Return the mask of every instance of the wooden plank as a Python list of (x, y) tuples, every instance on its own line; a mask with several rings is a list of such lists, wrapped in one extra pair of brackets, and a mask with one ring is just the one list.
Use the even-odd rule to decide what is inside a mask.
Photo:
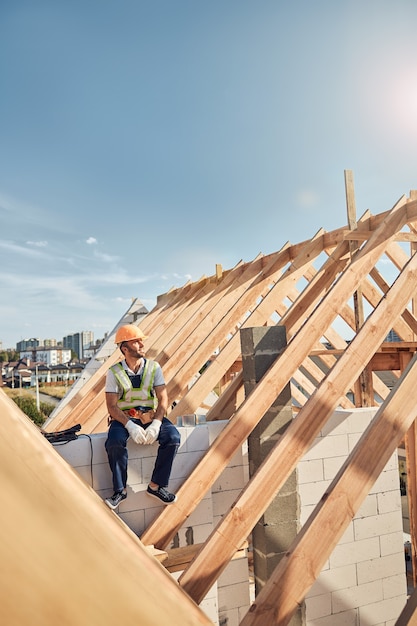
[(113, 626), (117, 624), (149, 626), (164, 624), (175, 626), (212, 626), (211, 620), (187, 596), (168, 572), (150, 556), (136, 536), (104, 503), (55, 450), (37, 428), (4, 393), (0, 390), (1, 433), (0, 442), (2, 494), (8, 506), (1, 519), (3, 538), (0, 544), (0, 558), (3, 570), (1, 581), (1, 622), (6, 626), (55, 626), (59, 624)]
[(155, 360), (162, 348), (180, 329), (188, 320), (194, 310), (203, 304), (216, 287), (215, 281), (207, 279), (204, 282), (194, 283), (184, 290), (181, 300), (178, 297), (175, 306), (171, 306), (168, 314), (160, 316), (159, 322), (156, 318), (150, 335), (150, 340), (147, 345), (147, 353), (148, 357)]
[[(242, 322), (241, 327), (264, 325), (275, 310), (277, 303), (286, 297), (289, 288), (302, 274), (305, 269), (305, 264), (310, 264), (314, 253), (317, 254), (321, 248), (317, 248), (317, 241), (311, 241), (309, 245), (270, 289), (271, 277), (275, 276), (282, 269), (282, 260), (281, 255), (271, 259), (271, 265), (266, 267), (255, 283), (256, 290), (255, 294), (245, 293), (239, 306), (239, 314), (242, 318), (242, 312), (249, 309), (251, 314)], [(221, 350), (216, 359), (191, 388), (175, 407), (170, 415), (170, 419), (176, 419), (177, 416), (194, 412), (201, 402), (214, 387), (215, 385), (236, 360), (240, 354), (240, 335), (236, 332)], [(220, 337), (226, 337), (231, 331), (231, 320), (224, 317), (206, 340), (210, 342), (211, 352), (219, 343)], [(264, 295), (260, 302), (255, 304), (260, 292)], [(235, 309), (233, 321), (238, 322)]]
[(319, 574), (326, 561), (337, 544), (371, 488), (417, 415), (417, 406), (415, 402), (414, 393), (417, 382), (417, 358), (416, 357), (401, 379), (401, 386), (397, 388), (380, 408), (371, 424), (367, 429), (315, 509), (259, 594), (254, 605), (241, 622), (241, 626), (286, 626)]
[(407, 472), (407, 493), (409, 514), (411, 545), (411, 550), (413, 578), (413, 586), (417, 587), (417, 548), (416, 544), (417, 532), (417, 480), (416, 476), (417, 460), (417, 425), (415, 421), (410, 427), (405, 437), (406, 462)]
[[(373, 396), (371, 387), (372, 385), (372, 380), (367, 369), (365, 368), (354, 385), (354, 389), (355, 405), (359, 407), (366, 406), (372, 406), (372, 402)], [(353, 173), (351, 170), (345, 170), (345, 184), (348, 224), (351, 230), (357, 229), (356, 212), (356, 206), (354, 190)], [(356, 333), (361, 328), (364, 322), (364, 314), (362, 290), (361, 284), (358, 284), (357, 288), (353, 294), (355, 325)], [(349, 243), (351, 258), (359, 248), (358, 240), (352, 240)]]
[[(78, 423), (82, 425), (82, 433), (103, 432), (107, 431), (107, 420), (108, 414), (105, 399), (104, 388), (107, 371), (112, 365), (121, 360), (122, 355), (115, 345), (115, 351), (105, 362), (90, 380), (82, 388), (79, 396), (72, 399), (48, 426), (47, 431), (67, 428)], [(172, 315), (178, 315), (188, 298), (194, 296), (203, 289), (202, 285), (199, 281), (191, 285), (187, 285), (182, 293), (177, 293), (171, 302), (166, 302), (165, 306), (156, 306), (140, 323), (142, 329), (149, 334), (145, 342), (145, 350), (149, 347), (155, 339), (155, 330), (151, 329), (156, 327), (158, 332), (163, 332), (167, 325), (172, 328)]]
[[(363, 231), (357, 232), (353, 230), (347, 230), (343, 235), (344, 240), (348, 241), (363, 242), (369, 239), (373, 231)], [(413, 233), (401, 232), (395, 235), (393, 239), (398, 242), (417, 242), (417, 234)]]
[(373, 371), (386, 371), (401, 370), (400, 364), (400, 360), (398, 352), (377, 352), (372, 358), (370, 363)]
[(324, 263), (314, 278), (303, 291), (300, 298), (298, 298), (282, 317), (279, 324), (285, 325), (287, 329), (291, 329), (291, 333), (295, 335), (308, 318), (320, 300), (324, 298), (333, 285), (338, 276), (347, 268), (349, 261), (348, 244), (342, 241)]
[(238, 281), (247, 266), (239, 262), (236, 266), (221, 279), (207, 283), (197, 295), (187, 299), (184, 303), (184, 308), (177, 313), (163, 333), (159, 333), (156, 341), (152, 344), (152, 348), (149, 353), (150, 357), (159, 362), (167, 378), (169, 376), (169, 372), (165, 370), (165, 365), (169, 359), (176, 351), (181, 344), (192, 332), (202, 317), (210, 311), (221, 298), (224, 293), (233, 285), (234, 281)]
[[(235, 334), (231, 339), (222, 349), (216, 359), (175, 407), (170, 415), (170, 419), (176, 419), (177, 416), (194, 412), (199, 405), (215, 385), (220, 378), (236, 359), (240, 352), (240, 341), (239, 336)], [(274, 311), (280, 309), (280, 304), (288, 295), (288, 290), (301, 275), (305, 276), (310, 270), (313, 251), (310, 246), (297, 257), (294, 269), (283, 275), (252, 312), (241, 326), (263, 326)], [(315, 294), (312, 289), (308, 295), (308, 307), (312, 309), (317, 303), (322, 294), (329, 286), (333, 279), (332, 272), (339, 256), (345, 256), (348, 250), (347, 244), (343, 244), (334, 253), (332, 257), (320, 271), (320, 276), (314, 275), (315, 285)], [(290, 321), (284, 319), (280, 323), (286, 326), (288, 337), (296, 333), (292, 328), (291, 324), (296, 322), (296, 315), (292, 315)], [(301, 315), (305, 314), (307, 307), (299, 307), (300, 301), (304, 296), (304, 291), (297, 301), (298, 309)], [(223, 419), (218, 411), (213, 419)], [(320, 232), (315, 236), (321, 241)], [(342, 266), (346, 266), (347, 259)], [(300, 326), (303, 320), (297, 325)], [(229, 413), (226, 418), (230, 417)]]
[(417, 589), (414, 589), (398, 619), (395, 623), (395, 626), (414, 626), (417, 622)]
[[(172, 573), (174, 572), (183, 571), (189, 564), (196, 554), (201, 548), (203, 544), (199, 543), (177, 548), (173, 548), (165, 551), (159, 550), (153, 546), (149, 546), (151, 554), (160, 561), (167, 570)], [(231, 560), (237, 560), (245, 557), (248, 545), (247, 540), (233, 555)]]
[(244, 399), (243, 381), (242, 372), (239, 372), (234, 378), (219, 398), (207, 413), (206, 417), (207, 421), (225, 420), (230, 418), (233, 415)]
[[(372, 237), (357, 254), (343, 274), (310, 315), (308, 324), (303, 325), (281, 355), (247, 398), (199, 463), (177, 492), (178, 501), (164, 510), (145, 532), (143, 536), (144, 543), (152, 543), (160, 548), (164, 548), (204, 496), (207, 491), (265, 413), (271, 406), (293, 374), (328, 327), (340, 309), (341, 303), (346, 301), (356, 288), (358, 280), (362, 279), (376, 263), (385, 250), (388, 241), (403, 225), (406, 213), (403, 206), (393, 210), (379, 226)], [(383, 341), (380, 332), (385, 326), (382, 322), (379, 327), (372, 330), (370, 341), (372, 346), (372, 334), (378, 335), (379, 344)], [(364, 353), (370, 358), (373, 351)], [(403, 299), (399, 297), (396, 301), (403, 303)], [(413, 259), (407, 267), (413, 267)], [(386, 317), (391, 322), (391, 314)]]
[(214, 305), (194, 320), (194, 326), (191, 331), (180, 343), (176, 343), (175, 350), (168, 354), (170, 358), (163, 369), (167, 382), (168, 396), (173, 400), (183, 395), (184, 389), (187, 389), (192, 378), (209, 359), (213, 353), (240, 320), (250, 306), (255, 302), (258, 295), (258, 289), (251, 289), (253, 283), (260, 274), (262, 270), (261, 260), (259, 258), (248, 267), (227, 291), (219, 290)]
[[(414, 257), (375, 311), (370, 315), (362, 328), (312, 397), (304, 406), (282, 436), (258, 470), (234, 503), (233, 508), (223, 517), (206, 542), (204, 547), (180, 579), (180, 583), (194, 600), (198, 603), (226, 566), (231, 552), (250, 531), (256, 522), (269, 505), (296, 466), (298, 462), (311, 446), (316, 436), (333, 412), (343, 391), (349, 387), (386, 334), (386, 330), (408, 301), (414, 285), (417, 268), (417, 257)], [(286, 367), (286, 360), (291, 356), (291, 343), (287, 349), (269, 370), (268, 384), (272, 384), (271, 378)], [(249, 400), (262, 386), (263, 378), (249, 397)], [(316, 315), (324, 314), (319, 306)], [(337, 284), (342, 286), (344, 281), (340, 280)]]
[[(409, 514), (411, 551), (413, 586), (417, 587), (417, 422), (414, 421), (407, 434), (405, 439), (407, 482), (407, 493)], [(414, 293), (411, 303), (412, 314), (414, 318), (417, 314), (417, 298)], [(411, 254), (417, 254), (417, 245), (413, 243), (410, 247)], [(417, 191), (415, 190), (410, 193), (410, 197), (415, 200), (417, 197)], [(413, 326), (413, 339), (416, 339), (417, 332), (417, 328)], [(415, 233), (415, 225), (413, 224), (412, 229)]]
[[(194, 335), (190, 335), (181, 345), (175, 353), (175, 358), (171, 358), (165, 369), (168, 380), (167, 389), (170, 398), (177, 398), (188, 385), (192, 377), (207, 361), (211, 355), (224, 341), (226, 337), (240, 325), (249, 311), (256, 307), (257, 300), (265, 291), (271, 282), (275, 282), (280, 275), (283, 267), (283, 260), (286, 256), (285, 252), (272, 258), (269, 265), (265, 268), (260, 260), (253, 263), (250, 269), (246, 271), (229, 292), (222, 297), (210, 314), (204, 316), (195, 331)], [(237, 357), (236, 353), (233, 360), (228, 366), (229, 368)]]

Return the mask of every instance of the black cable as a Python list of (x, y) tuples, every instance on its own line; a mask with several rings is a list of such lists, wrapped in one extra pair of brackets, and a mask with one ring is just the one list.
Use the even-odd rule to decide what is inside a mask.
[(93, 488), (93, 448), (91, 436), (83, 433), (79, 435), (77, 434), (80, 429), (82, 425), (78, 424), (66, 430), (58, 431), (50, 433), (43, 431), (41, 432), (45, 437), (53, 446), (64, 445), (71, 441), (77, 440), (78, 438), (83, 436), (88, 438), (90, 443), (90, 471), (91, 485)]
[(88, 438), (90, 443), (90, 469), (91, 485), (94, 489), (93, 480), (93, 450), (92, 439), (90, 435), (86, 434), (82, 434), (78, 436), (80, 437), (84, 437), (83, 436)]

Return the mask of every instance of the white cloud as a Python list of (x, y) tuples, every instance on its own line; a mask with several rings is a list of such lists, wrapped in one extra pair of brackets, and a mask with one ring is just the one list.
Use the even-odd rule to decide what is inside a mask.
[(86, 242), (88, 245), (92, 245), (97, 244), (97, 239), (91, 236), (86, 240)]
[(115, 262), (119, 260), (119, 257), (100, 252), (96, 250), (94, 252), (94, 256), (101, 261), (103, 261), (109, 263)]
[(37, 247), (45, 247), (49, 244), (48, 243), (47, 241), (27, 241), (26, 243), (27, 245), (31, 245)]
[(4, 249), (4, 250), (22, 255), (31, 256), (39, 256), (41, 253), (37, 250), (30, 249), (20, 245), (12, 241), (0, 240), (0, 248)]

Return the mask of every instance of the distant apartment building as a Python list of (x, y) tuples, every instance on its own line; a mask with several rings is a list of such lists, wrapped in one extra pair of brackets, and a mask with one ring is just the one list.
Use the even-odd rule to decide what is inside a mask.
[(48, 338), (50, 339), (44, 339), (44, 340), (42, 345), (45, 347), (56, 347), (57, 345), (57, 340), (53, 338)]
[(20, 352), (20, 359), (25, 359), (31, 362), (43, 363), (50, 366), (67, 363), (71, 361), (71, 350), (62, 348), (39, 346), (39, 347)]
[(63, 337), (63, 347), (68, 349), (74, 351), (80, 361), (87, 356), (87, 352), (93, 344), (94, 340), (94, 336), (93, 332), (89, 331), (81, 331), (83, 332), (76, 333)]
[(21, 352), (26, 351), (30, 349), (36, 348), (40, 345), (40, 341), (39, 338), (32, 338), (28, 339), (23, 339), (16, 344), (16, 351), (20, 353)]

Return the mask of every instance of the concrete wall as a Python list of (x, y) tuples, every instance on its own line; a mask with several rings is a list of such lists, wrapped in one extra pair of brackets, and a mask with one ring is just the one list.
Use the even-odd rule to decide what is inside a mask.
[[(397, 454), (394, 454), (369, 493), (357, 514), (339, 542), (306, 599), (306, 626), (393, 626), (406, 602), (406, 579), (402, 517)], [(336, 412), (298, 467), (299, 488), (301, 507), (301, 523), (304, 523), (376, 412), (376, 409), (356, 409), (352, 411), (340, 410)]]
[[(235, 456), (175, 537), (170, 547), (180, 547), (205, 541), (220, 518), (229, 507), (248, 480), (246, 445)], [(155, 499), (148, 496), (146, 490), (153, 468), (156, 454), (157, 444), (150, 446), (139, 446), (129, 441), (128, 498), (119, 505), (118, 513), (121, 519), (139, 536), (157, 516), (163, 507)], [(247, 556), (230, 563), (217, 582), (210, 590), (200, 605), (209, 618), (218, 626), (238, 626), (250, 606)], [(88, 436), (82, 435), (76, 440), (63, 445), (56, 446), (56, 450), (72, 465), (83, 478), (103, 499), (112, 494), (111, 475), (104, 446), (106, 433)], [(214, 422), (191, 427), (179, 427), (181, 438), (181, 444), (174, 462), (169, 489), (175, 492), (196, 465), (213, 440), (223, 428), (226, 422)], [(176, 578), (180, 577), (181, 572), (172, 574)]]
[[(395, 454), (387, 465), (329, 559), (318, 579), (306, 597), (304, 616), (306, 626), (393, 626), (406, 601), (406, 577), (397, 455)], [(336, 411), (327, 425), (297, 468), (300, 526), (304, 523), (374, 415), (375, 409), (357, 409), (350, 411)], [(175, 537), (171, 548), (205, 541), (220, 518), (234, 501), (248, 479), (247, 451), (244, 447), (235, 457)], [(217, 626), (238, 626), (249, 607), (249, 595), (254, 590), (249, 588), (247, 558), (231, 562), (201, 604), (202, 608)], [(129, 465), (128, 498), (119, 506), (119, 515), (138, 536), (158, 514), (161, 508), (145, 491), (152, 471), (157, 446), (138, 446), (129, 442), (130, 461)], [(106, 434), (82, 437), (77, 440), (55, 448), (103, 498), (112, 494), (111, 476), (104, 447)], [(174, 492), (189, 474), (226, 422), (216, 422), (190, 427), (180, 427), (181, 445), (174, 464), (170, 487)]]

